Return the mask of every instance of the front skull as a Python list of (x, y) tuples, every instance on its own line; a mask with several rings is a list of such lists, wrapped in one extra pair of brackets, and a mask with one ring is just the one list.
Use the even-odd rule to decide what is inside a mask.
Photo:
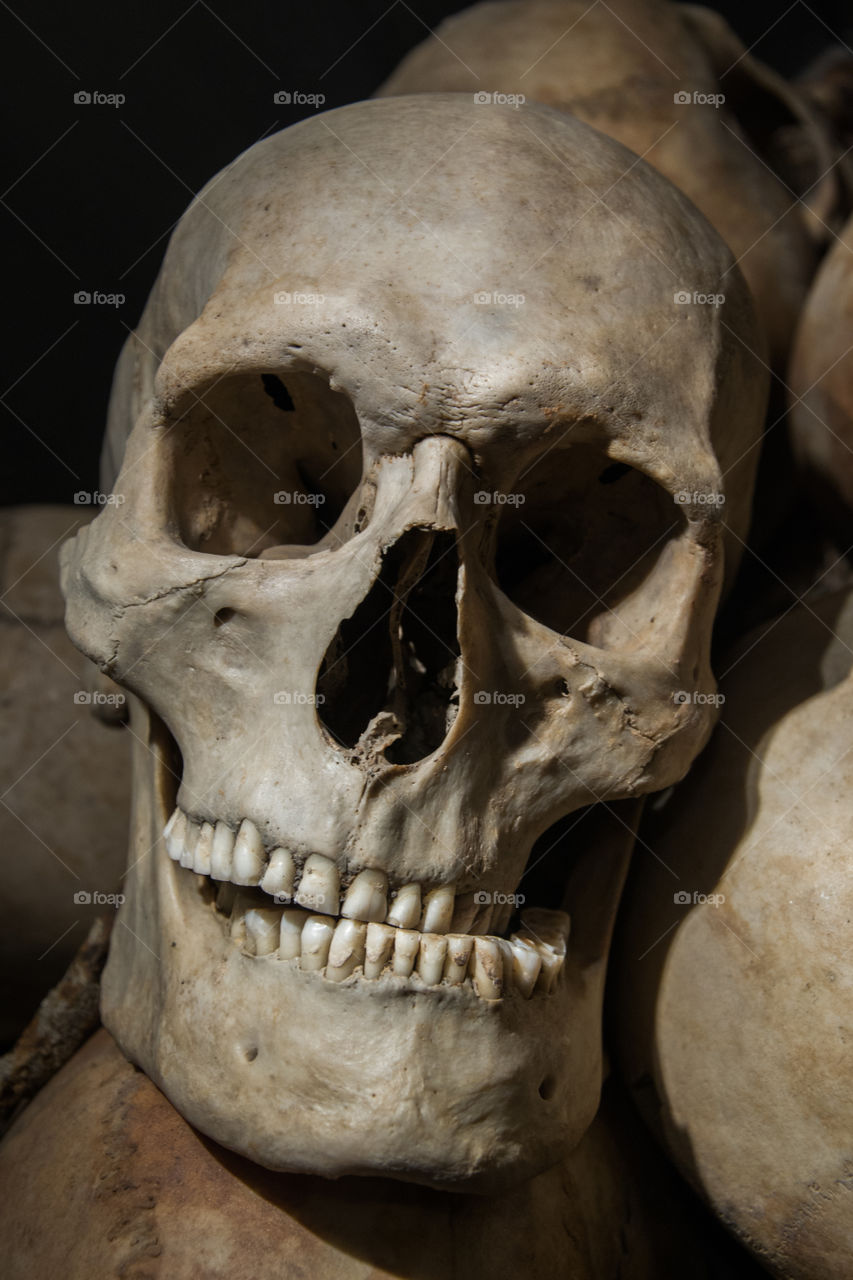
[[(64, 550), (67, 623), (75, 643), (133, 693), (137, 783), (126, 895), (103, 984), (103, 1021), (188, 1120), (216, 1140), (272, 1168), (325, 1174), (381, 1174), (481, 1190), (535, 1174), (577, 1142), (595, 1113), (601, 1077), (601, 994), (610, 932), (625, 856), (554, 823), (584, 807), (664, 788), (682, 776), (712, 727), (709, 634), (723, 570), (722, 499), (734, 544), (744, 531), (765, 383), (756, 360), (753, 312), (739, 275), (722, 307), (678, 302), (730, 268), (729, 252), (688, 200), (619, 145), (549, 108), (482, 108), (459, 95), (359, 103), (301, 123), (255, 146), (207, 187), (180, 222), (141, 324), (121, 358), (111, 410), (112, 441), (130, 431), (114, 502)], [(517, 893), (531, 912), (513, 923)]]

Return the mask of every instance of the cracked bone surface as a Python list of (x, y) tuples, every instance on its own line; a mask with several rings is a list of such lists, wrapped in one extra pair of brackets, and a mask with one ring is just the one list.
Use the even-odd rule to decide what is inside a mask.
[[(103, 1019), (120, 1044), (199, 1130), (267, 1167), (328, 1175), (375, 1173), (477, 1191), (517, 1182), (556, 1161), (581, 1138), (597, 1108), (601, 1079), (601, 1003), (608, 944), (640, 796), (681, 778), (712, 728), (709, 634), (725, 565), (745, 531), (767, 379), (754, 359), (755, 321), (747, 290), (717, 233), (671, 184), (607, 137), (545, 107), (483, 109), (458, 95), (360, 103), (307, 120), (253, 147), (211, 185), (181, 220), (142, 320), (120, 358), (111, 404), (106, 465), (125, 450), (114, 503), (63, 554), (67, 623), (75, 642), (132, 692), (136, 796), (125, 902), (103, 981)], [(729, 283), (722, 307), (675, 304), (679, 281), (701, 288), (727, 270)]]

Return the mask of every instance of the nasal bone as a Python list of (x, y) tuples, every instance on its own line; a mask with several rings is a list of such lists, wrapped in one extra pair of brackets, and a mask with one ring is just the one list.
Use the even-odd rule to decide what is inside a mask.
[(459, 441), (445, 435), (434, 435), (418, 441), (413, 450), (413, 482), (406, 501), (407, 524), (440, 530), (457, 531), (463, 526), (463, 510), (473, 502), (474, 462), (467, 448)]

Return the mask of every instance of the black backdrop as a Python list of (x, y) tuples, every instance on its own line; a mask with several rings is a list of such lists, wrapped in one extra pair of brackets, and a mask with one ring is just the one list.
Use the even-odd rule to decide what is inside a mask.
[[(144, 5), (91, 0), (75, 5), (0, 0), (6, 135), (2, 209), (6, 324), (2, 380), (5, 429), (0, 503), (71, 501), (76, 490), (97, 488), (97, 464), (111, 373), (127, 329), (137, 321), (159, 265), (169, 231), (197, 189), (230, 159), (265, 134), (292, 123), (314, 108), (274, 104), (273, 93), (284, 88), (325, 95), (327, 109), (368, 96), (402, 57), (442, 18), (467, 6), (442, 0), (319, 0), (300, 5), (228, 0), (150, 1)], [(712, 6), (723, 12), (748, 47), (783, 73), (793, 74), (835, 38), (851, 40), (849, 0), (761, 0), (722, 0)], [(74, 304), (79, 292), (124, 295), (120, 306)], [(125, 95), (123, 105), (75, 101), (75, 95)]]

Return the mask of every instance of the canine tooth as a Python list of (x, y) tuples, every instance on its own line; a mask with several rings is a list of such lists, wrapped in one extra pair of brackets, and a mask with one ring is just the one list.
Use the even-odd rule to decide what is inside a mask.
[(447, 950), (444, 976), (449, 983), (456, 984), (463, 983), (468, 973), (469, 963), (474, 944), (474, 940), (472, 936), (451, 934), (447, 936)]
[(325, 977), (334, 981), (342, 981), (364, 962), (367, 925), (363, 922), (349, 919), (341, 919), (336, 926), (330, 947)]
[(392, 970), (395, 975), (406, 977), (411, 976), (421, 939), (421, 934), (416, 931), (405, 930), (401, 928), (396, 931), (394, 954)]
[(570, 933), (571, 919), (565, 912), (540, 908), (531, 908), (521, 912), (521, 924), (524, 930), (548, 946), (559, 955), (565, 954)]
[(304, 926), (309, 917), (305, 912), (296, 908), (282, 910), (281, 915), (279, 950), (279, 955), (282, 960), (291, 960), (300, 956), (302, 948), (302, 935)]
[(242, 943), (246, 936), (246, 914), (253, 908), (254, 900), (252, 896), (238, 890), (232, 908), (230, 924), (230, 934), (233, 939)]
[(287, 901), (292, 899), (294, 890), (295, 872), (295, 866), (292, 854), (283, 848), (275, 848), (270, 857), (269, 863), (260, 882), (260, 887), (267, 893)]
[(303, 926), (300, 966), (303, 970), (318, 971), (323, 969), (327, 962), (331, 943), (334, 932), (334, 924), (328, 916), (318, 915), (310, 915)]
[(338, 869), (334, 862), (320, 854), (311, 854), (306, 861), (302, 877), (295, 898), (297, 903), (315, 912), (338, 916), (340, 880)]
[(167, 852), (171, 859), (178, 862), (183, 854), (189, 821), (185, 813), (181, 809), (176, 809), (164, 830), (164, 836)]
[(228, 825), (222, 821), (218, 821), (215, 826), (213, 846), (211, 856), (211, 878), (216, 880), (227, 881), (231, 879), (232, 853), (234, 845), (234, 834)]
[(210, 823), (205, 821), (202, 825), (193, 850), (193, 868), (196, 873), (210, 876), (211, 858), (214, 836), (214, 826)]
[(234, 883), (249, 886), (257, 886), (264, 869), (264, 850), (259, 832), (252, 821), (244, 818), (238, 831), (233, 850), (231, 878)]
[(341, 911), (341, 916), (367, 922), (384, 922), (387, 911), (387, 877), (384, 872), (372, 869), (364, 869), (355, 877), (346, 894)]
[(533, 944), (517, 934), (513, 934), (509, 943), (512, 953), (512, 966), (513, 984), (525, 999), (529, 999), (533, 993), (542, 965), (542, 959), (537, 949)]
[(421, 916), (421, 892), (419, 883), (409, 883), (400, 887), (387, 915), (387, 923), (397, 928), (409, 930), (417, 927)]
[(216, 902), (216, 906), (219, 911), (230, 916), (237, 896), (238, 889), (234, 885), (227, 881), (220, 883), (217, 893)]
[(442, 886), (429, 892), (425, 899), (421, 929), (422, 933), (446, 934), (450, 928), (453, 916), (455, 900), (455, 886)]
[(472, 964), (472, 975), (477, 992), (481, 998), (492, 1000), (500, 999), (504, 992), (504, 959), (502, 951), (496, 939), (480, 937), (475, 937)]
[(447, 951), (447, 936), (440, 934), (423, 934), (421, 938), (418, 956), (418, 974), (427, 985), (436, 985), (440, 983), (443, 976)]
[(252, 908), (245, 913), (246, 938), (244, 948), (250, 955), (261, 956), (272, 954), (278, 949), (280, 936), (280, 911), (276, 909)]
[(364, 967), (364, 976), (369, 979), (378, 978), (389, 961), (393, 952), (396, 930), (387, 924), (372, 922), (367, 925)]

